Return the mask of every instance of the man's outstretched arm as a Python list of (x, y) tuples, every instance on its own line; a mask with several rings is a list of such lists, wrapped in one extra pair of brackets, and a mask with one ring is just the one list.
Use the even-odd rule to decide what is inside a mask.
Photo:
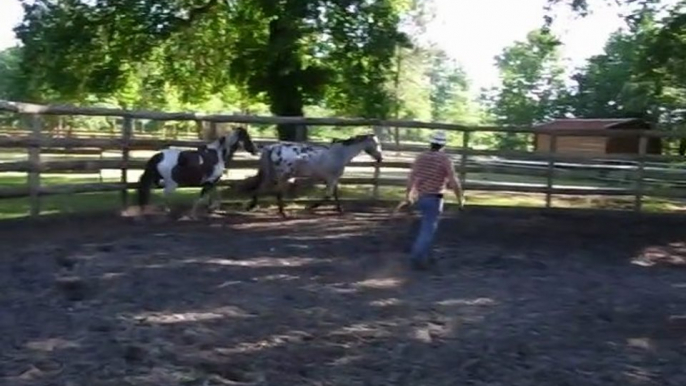
[(461, 208), (464, 204), (464, 196), (462, 187), (459, 179), (456, 174), (453, 162), (449, 157), (447, 157), (448, 180), (448, 184), (450, 189), (452, 189), (458, 202), (458, 204)]

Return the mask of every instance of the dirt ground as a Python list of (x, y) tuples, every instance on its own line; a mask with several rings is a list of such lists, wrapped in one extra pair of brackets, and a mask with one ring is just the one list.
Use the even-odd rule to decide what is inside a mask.
[(309, 214), (282, 221), (271, 208), (250, 215), (231, 213), (200, 221), (138, 223), (112, 217), (49, 220), (36, 225), (26, 222), (0, 223), (0, 385), (124, 386), (129, 385), (342, 385), (686, 385), (686, 218), (583, 214), (544, 214), (534, 211), (477, 210), (446, 214), (435, 243), (439, 264), (430, 272), (412, 272), (405, 265), (405, 249), (411, 241), (411, 222), (406, 216), (391, 218), (382, 210), (350, 211), (341, 217), (331, 213)]

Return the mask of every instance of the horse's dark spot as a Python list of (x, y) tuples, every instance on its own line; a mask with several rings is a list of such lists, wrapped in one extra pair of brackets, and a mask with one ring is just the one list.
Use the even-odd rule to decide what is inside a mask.
[(189, 185), (197, 186), (203, 178), (211, 175), (219, 161), (219, 154), (213, 149), (205, 147), (204, 150), (190, 151), (184, 151), (179, 155), (179, 159), (176, 166), (172, 170), (172, 178), (181, 185)]

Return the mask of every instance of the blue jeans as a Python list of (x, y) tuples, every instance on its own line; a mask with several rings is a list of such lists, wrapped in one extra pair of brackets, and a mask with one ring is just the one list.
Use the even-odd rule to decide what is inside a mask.
[(421, 221), (418, 233), (411, 251), (411, 262), (425, 264), (429, 258), (435, 233), (437, 229), (440, 215), (443, 210), (443, 198), (436, 196), (426, 195), (420, 197), (416, 203), (416, 206), (419, 210), (421, 214)]

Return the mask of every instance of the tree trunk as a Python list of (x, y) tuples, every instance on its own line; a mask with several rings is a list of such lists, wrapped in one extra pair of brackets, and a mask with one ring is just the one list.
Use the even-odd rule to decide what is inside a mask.
[[(302, 35), (297, 25), (293, 25), (293, 21), (278, 16), (269, 23), (269, 41), (270, 51), (275, 53), (267, 69), (268, 73), (267, 79), (269, 79), (268, 94), (270, 101), (270, 110), (274, 115), (300, 117), (304, 116), (304, 102), (300, 85), (302, 81), (302, 63), (298, 54), (298, 42)], [(280, 141), (307, 141), (307, 128), (303, 125), (279, 124), (276, 129)]]

